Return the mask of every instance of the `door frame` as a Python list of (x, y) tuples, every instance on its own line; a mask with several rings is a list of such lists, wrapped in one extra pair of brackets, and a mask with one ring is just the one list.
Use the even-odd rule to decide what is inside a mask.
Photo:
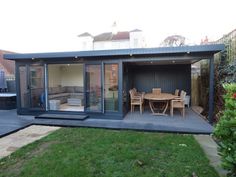
[[(31, 88), (31, 80), (30, 71), (30, 67), (39, 66), (43, 67), (43, 74), (42, 78), (44, 79), (43, 82), (43, 90), (45, 93), (45, 78), (46, 80), (45, 73), (45, 65), (44, 65), (41, 63), (34, 63), (36, 64), (28, 63), (23, 63), (16, 65), (16, 73), (18, 73), (16, 78), (17, 80), (16, 85), (17, 85), (16, 89), (17, 89), (18, 101), (17, 106), (20, 110), (28, 112), (35, 111), (46, 111), (46, 106), (45, 104), (44, 108), (36, 107), (32, 107), (32, 92), (30, 86)], [(19, 68), (21, 67), (25, 67), (26, 73), (26, 84), (27, 92), (29, 96), (27, 102), (28, 100), (29, 104), (27, 107), (22, 107), (21, 100), (24, 98), (21, 98), (21, 86), (20, 88), (21, 81), (20, 76), (20, 72)], [(46, 104), (46, 96), (45, 99), (44, 97)]]
[[(89, 113), (104, 113), (104, 76), (103, 72), (104, 70), (104, 66), (103, 62), (91, 62), (87, 63), (84, 63), (84, 97), (85, 103), (84, 112)], [(100, 70), (101, 84), (101, 111), (92, 111), (87, 109), (88, 102), (87, 95), (87, 73), (86, 75), (87, 66), (89, 66), (90, 65), (96, 65), (100, 66)]]
[[(85, 81), (85, 64), (82, 62), (77, 62), (65, 61), (67, 62), (64, 61), (60, 62), (48, 62), (44, 63), (45, 75), (45, 88), (46, 110), (44, 110), (50, 113), (67, 114), (84, 114), (85, 112), (86, 99), (85, 98), (85, 85), (84, 87)], [(82, 65), (83, 71), (83, 80), (82, 78), (83, 85), (83, 99), (84, 107), (83, 111), (77, 111), (59, 110), (50, 110), (49, 101), (49, 95), (48, 97), (49, 91), (49, 86), (50, 88), (49, 79), (49, 74), (50, 76), (49, 70), (49, 66), (52, 65), (66, 65), (64, 64), (69, 65)]]

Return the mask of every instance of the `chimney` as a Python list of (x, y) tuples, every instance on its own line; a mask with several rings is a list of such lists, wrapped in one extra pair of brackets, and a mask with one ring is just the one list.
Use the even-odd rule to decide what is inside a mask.
[(118, 31), (116, 21), (115, 21), (112, 26), (112, 34), (115, 35), (119, 32)]

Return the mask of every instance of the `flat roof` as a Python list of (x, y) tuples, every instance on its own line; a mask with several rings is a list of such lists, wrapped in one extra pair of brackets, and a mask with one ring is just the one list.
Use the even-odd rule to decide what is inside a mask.
[(147, 48), (122, 49), (102, 50), (79, 51), (65, 52), (40, 53), (33, 53), (11, 54), (5, 54), (3, 58), (12, 60), (25, 59), (40, 59), (61, 58), (73, 58), (102, 57), (106, 57), (111, 56), (109, 57), (122, 56), (141, 56), (146, 55), (144, 56), (153, 55), (163, 55), (167, 56), (171, 54), (172, 55), (182, 55), (180, 54), (186, 55), (186, 53), (191, 55), (192, 54), (196, 54), (201, 55), (205, 54), (212, 55), (221, 51), (225, 49), (225, 48), (224, 44), (212, 44), (208, 45), (201, 45), (189, 46), (169, 47)]

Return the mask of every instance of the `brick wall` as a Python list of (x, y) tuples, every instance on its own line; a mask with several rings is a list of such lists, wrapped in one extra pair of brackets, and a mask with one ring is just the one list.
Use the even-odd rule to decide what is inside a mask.
[(14, 53), (9, 51), (0, 50), (0, 68), (2, 68), (5, 72), (6, 76), (10, 75), (14, 75), (15, 73), (15, 62), (10, 60), (7, 60), (3, 59), (3, 55), (9, 53)]

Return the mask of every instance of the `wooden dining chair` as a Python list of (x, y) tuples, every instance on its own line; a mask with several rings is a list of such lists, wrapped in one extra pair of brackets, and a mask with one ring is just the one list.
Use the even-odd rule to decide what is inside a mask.
[(179, 89), (176, 89), (175, 92), (175, 96), (179, 96)]
[(136, 95), (135, 92), (136, 91), (132, 89), (129, 91), (130, 95), (130, 100), (131, 108), (131, 112), (135, 112), (134, 111), (135, 106), (139, 106), (140, 108), (140, 113), (142, 114), (144, 107), (143, 108), (144, 98), (144, 93), (139, 94), (141, 95)]
[(173, 112), (175, 108), (180, 110), (181, 113), (184, 118), (185, 116), (185, 108), (184, 99), (186, 95), (186, 92), (185, 91), (181, 91), (180, 97), (175, 99), (171, 100), (170, 111), (171, 116), (173, 116)]
[(153, 88), (152, 91), (153, 94), (157, 94), (157, 95), (161, 94), (161, 88)]
[(135, 96), (139, 96), (143, 93), (137, 91), (137, 89), (135, 88), (131, 89), (133, 90)]

